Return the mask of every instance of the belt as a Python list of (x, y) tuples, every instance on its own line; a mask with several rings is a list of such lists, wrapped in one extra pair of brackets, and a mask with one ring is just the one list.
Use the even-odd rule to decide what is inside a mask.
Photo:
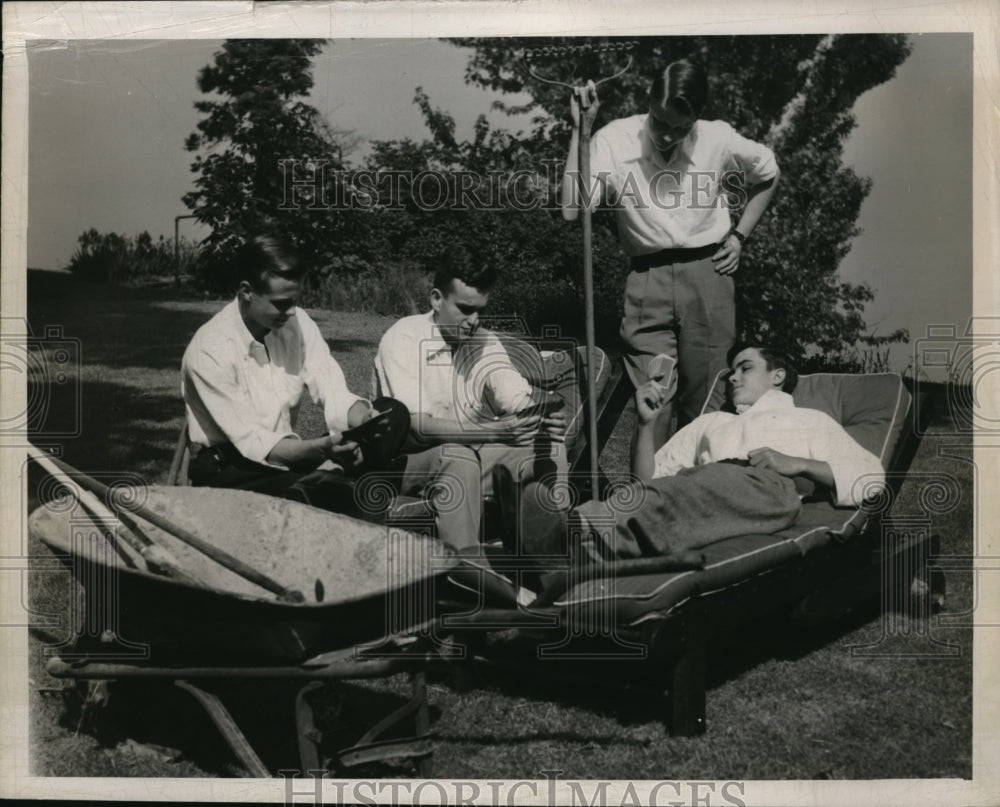
[(740, 467), (749, 467), (750, 463), (748, 459), (730, 458), (718, 460), (715, 462), (722, 464), (729, 464), (734, 465)]
[(647, 254), (630, 257), (630, 266), (633, 271), (643, 271), (658, 266), (674, 263), (680, 263), (701, 260), (710, 257), (720, 248), (720, 244), (715, 243), (699, 247), (689, 248), (670, 248)]

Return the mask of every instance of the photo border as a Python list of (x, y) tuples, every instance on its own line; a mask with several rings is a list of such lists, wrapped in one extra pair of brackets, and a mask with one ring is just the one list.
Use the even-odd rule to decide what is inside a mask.
[[(2, 211), (2, 292), (0, 306), (4, 335), (26, 318), (28, 131), (28, 70), (25, 43), (37, 39), (163, 39), (310, 36), (336, 38), (562, 35), (629, 35), (641, 24), (643, 36), (832, 32), (970, 32), (974, 33), (973, 78), (974, 318), (1000, 315), (1000, 233), (1000, 139), (998, 66), (1000, 5), (983, 0), (937, 3), (850, 2), (834, 12), (818, 3), (760, 0), (750, 3), (669, 3), (641, 0), (624, 6), (553, 0), (510, 2), (390, 2), (279, 3), (219, 2), (164, 3), (5, 3), (3, 8)], [(104, 779), (33, 777), (28, 773), (27, 630), (5, 628), (0, 636), (3, 664), (0, 680), (0, 794), (7, 797), (135, 800), (284, 801), (286, 782), (237, 779)], [(741, 798), (747, 805), (846, 804), (994, 805), (1000, 789), (1000, 698), (985, 696), (1000, 665), (1000, 647), (995, 630), (980, 627), (974, 637), (973, 779), (748, 782)], [(19, 585), (10, 585), (22, 573), (8, 562), (23, 544), (23, 445), (0, 438), (0, 527), (3, 543), (0, 581), (0, 625), (9, 623), (7, 616), (24, 612)], [(991, 558), (1000, 555), (1000, 537), (988, 526), (998, 524), (998, 498), (987, 489), (1000, 476), (1000, 436), (974, 435), (978, 485), (975, 519), (980, 554)], [(978, 611), (1000, 625), (1000, 586), (983, 584), (993, 578), (977, 571)], [(22, 384), (5, 384), (0, 393), (5, 410), (23, 411), (27, 391)], [(521, 789), (517, 804), (548, 803), (544, 779), (538, 799)], [(982, 393), (1000, 400), (997, 372)], [(557, 803), (566, 803), (568, 792), (563, 784), (556, 791)], [(332, 803), (337, 793), (326, 787), (323, 800)], [(639, 796), (651, 783), (635, 782)]]

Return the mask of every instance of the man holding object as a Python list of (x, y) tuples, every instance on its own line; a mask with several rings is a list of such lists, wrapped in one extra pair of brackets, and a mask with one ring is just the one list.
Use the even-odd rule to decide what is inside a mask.
[[(190, 465), (189, 476), (194, 485), (244, 489), (301, 501), (332, 511), (363, 515), (354, 502), (354, 479), (363, 471), (376, 470), (399, 451), (409, 425), (409, 413), (400, 402), (384, 398), (373, 403), (348, 391), (344, 376), (315, 323), (297, 304), (305, 269), (288, 247), (270, 236), (257, 236), (245, 244), (236, 255), (235, 264), (239, 280), (237, 296), (196, 332), (182, 360), (182, 385), (190, 440), (198, 449)], [(292, 430), (290, 413), (306, 390), (323, 409), (329, 434), (312, 439), (302, 439)], [(356, 442), (343, 440), (343, 431), (360, 426), (378, 413), (383, 413), (375, 423), (366, 457)]]
[[(431, 311), (399, 319), (382, 337), (374, 365), (379, 391), (402, 401), (411, 411), (411, 437), (400, 491), (406, 495), (438, 490), (430, 499), (439, 537), (471, 555), (479, 552), (482, 500), (492, 493), (491, 469), (498, 464), (507, 467), (519, 482), (568, 472), (564, 438), (567, 420), (553, 400), (558, 396), (538, 394), (516, 367), (498, 335), (480, 326), (479, 319), (497, 279), (497, 269), (487, 257), (455, 244), (440, 257), (429, 296)], [(540, 363), (537, 352), (524, 358)]]
[[(768, 206), (780, 173), (771, 149), (740, 136), (727, 122), (699, 120), (707, 99), (709, 82), (702, 68), (686, 59), (672, 63), (655, 75), (647, 97), (648, 113), (612, 121), (593, 136), (590, 155), (591, 187), (583, 189), (579, 174), (580, 101), (575, 94), (571, 101), (573, 128), (561, 190), (564, 219), (575, 220), (582, 200), (588, 207), (602, 200), (616, 208), (620, 244), (631, 260), (631, 272), (626, 284), (621, 336), (625, 343), (627, 368), (636, 388), (648, 381), (647, 363), (660, 353), (677, 358), (678, 376), (671, 379), (665, 404), (659, 408), (655, 426), (655, 446), (663, 445), (668, 435), (673, 398), (679, 397), (678, 428), (695, 418), (717, 372), (725, 367), (725, 354), (736, 338), (733, 275), (739, 266), (743, 244)], [(735, 225), (730, 219), (728, 196), (746, 199), (743, 215)], [(582, 89), (588, 106), (598, 103), (593, 83)]]

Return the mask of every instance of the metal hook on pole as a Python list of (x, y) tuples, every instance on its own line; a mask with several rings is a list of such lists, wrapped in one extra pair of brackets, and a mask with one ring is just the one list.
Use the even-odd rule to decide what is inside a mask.
[[(632, 68), (634, 59), (630, 52), (626, 66), (612, 75), (581, 85), (574, 85), (541, 75), (530, 65), (535, 56), (562, 56), (575, 52), (582, 53), (592, 49), (600, 52), (631, 50), (637, 42), (603, 43), (598, 47), (582, 46), (558, 46), (527, 50), (524, 55), (526, 69), (529, 75), (540, 82), (569, 89), (580, 101), (579, 169), (581, 188), (590, 191), (590, 136), (599, 105), (595, 88), (620, 77)], [(591, 210), (585, 203), (581, 206), (584, 249), (583, 275), (584, 279), (587, 355), (587, 413), (591, 496), (595, 499), (599, 498), (598, 439), (596, 381), (594, 371), (597, 365), (594, 305), (593, 262)]]

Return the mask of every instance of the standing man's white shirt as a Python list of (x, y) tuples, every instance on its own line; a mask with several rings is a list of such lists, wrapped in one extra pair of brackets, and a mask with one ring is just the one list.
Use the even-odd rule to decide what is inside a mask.
[(728, 171), (740, 174), (746, 187), (774, 179), (778, 170), (773, 152), (765, 146), (743, 137), (727, 122), (698, 120), (666, 161), (647, 132), (647, 113), (611, 121), (594, 135), (591, 142), (591, 182), (602, 176), (606, 179), (608, 200), (615, 205), (620, 240), (624, 253), (634, 257), (669, 248), (694, 248), (722, 242), (732, 227), (729, 209), (725, 202), (726, 186), (723, 180)]
[(197, 331), (185, 352), (182, 363), (182, 393), (185, 399), (190, 441), (205, 446), (215, 446), (230, 442), (246, 459), (268, 465), (266, 457), (279, 441), (287, 437), (298, 438), (291, 426), (291, 411), (300, 401), (303, 392), (307, 388), (314, 403), (322, 403), (327, 428), (342, 431), (348, 428), (347, 415), (351, 405), (362, 399), (348, 390), (342, 369), (333, 357), (316, 324), (302, 309), (297, 307), (293, 316), (282, 328), (268, 332), (261, 343), (253, 337), (242, 320), (237, 301), (233, 300)]
[(700, 416), (676, 433), (654, 456), (654, 478), (676, 475), (682, 469), (727, 459), (746, 459), (751, 450), (768, 447), (783, 454), (826, 462), (830, 466), (835, 482), (835, 503), (839, 506), (860, 506), (858, 479), (884, 478), (884, 470), (879, 459), (862, 447), (831, 416), (817, 410), (796, 407), (791, 395), (777, 390), (766, 391), (752, 406), (741, 413), (713, 412)]
[(375, 369), (381, 393), (402, 401), (412, 413), (463, 421), (516, 412), (530, 405), (532, 396), (531, 385), (514, 367), (506, 350), (495, 334), (482, 328), (455, 352), (443, 338), (431, 312), (401, 318), (383, 335), (375, 360)]

